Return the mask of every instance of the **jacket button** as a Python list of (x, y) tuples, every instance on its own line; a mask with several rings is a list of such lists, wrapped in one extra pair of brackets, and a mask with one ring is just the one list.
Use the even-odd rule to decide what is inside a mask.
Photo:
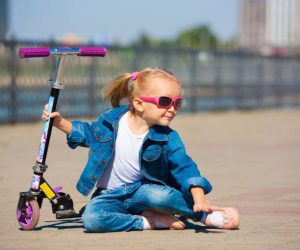
[(106, 164), (106, 161), (105, 160), (101, 160), (101, 164), (104, 165)]

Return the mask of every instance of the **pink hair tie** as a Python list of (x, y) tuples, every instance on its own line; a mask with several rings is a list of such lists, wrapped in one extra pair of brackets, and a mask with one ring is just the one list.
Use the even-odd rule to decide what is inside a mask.
[(136, 80), (139, 74), (139, 72), (133, 72), (131, 75), (131, 80)]

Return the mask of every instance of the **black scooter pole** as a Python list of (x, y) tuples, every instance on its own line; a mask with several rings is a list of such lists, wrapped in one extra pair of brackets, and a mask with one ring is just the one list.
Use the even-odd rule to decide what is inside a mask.
[[(38, 153), (37, 157), (36, 162), (33, 168), (33, 176), (31, 185), (30, 190), (31, 195), (38, 195), (40, 191), (40, 185), (43, 180), (43, 174), (47, 168), (46, 162), (47, 154), (51, 137), (54, 119), (50, 117), (50, 119), (44, 122), (42, 136), (40, 141)], [(62, 72), (66, 58), (68, 58), (64, 55), (59, 55), (56, 62), (55, 69), (53, 73), (52, 77), (48, 82), (51, 87), (50, 95), (48, 102), (48, 113), (50, 114), (56, 110), (60, 90), (64, 88), (61, 82)]]

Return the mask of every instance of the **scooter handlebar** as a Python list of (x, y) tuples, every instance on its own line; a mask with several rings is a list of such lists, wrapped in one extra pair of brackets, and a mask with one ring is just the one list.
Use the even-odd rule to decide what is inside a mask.
[(44, 57), (47, 57), (51, 55), (67, 55), (88, 56), (104, 57), (107, 51), (106, 48), (98, 46), (94, 46), (88, 47), (82, 46), (84, 47), (73, 48), (69, 47), (53, 48), (20, 48), (19, 51), (19, 56), (22, 58)]
[(19, 56), (22, 58), (42, 57), (48, 57), (50, 54), (50, 49), (48, 48), (20, 48), (19, 51)]
[(104, 57), (106, 54), (106, 48), (102, 47), (80, 47), (79, 50), (80, 51), (78, 55), (79, 56), (97, 56)]

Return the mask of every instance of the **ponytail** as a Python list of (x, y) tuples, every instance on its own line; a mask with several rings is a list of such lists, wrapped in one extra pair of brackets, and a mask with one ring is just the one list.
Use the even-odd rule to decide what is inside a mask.
[(119, 107), (122, 99), (127, 98), (128, 100), (131, 99), (131, 94), (128, 87), (129, 82), (131, 78), (131, 74), (130, 73), (126, 73), (122, 75), (113, 80), (110, 84), (105, 87), (103, 92), (104, 100), (105, 101), (110, 101), (112, 107)]

